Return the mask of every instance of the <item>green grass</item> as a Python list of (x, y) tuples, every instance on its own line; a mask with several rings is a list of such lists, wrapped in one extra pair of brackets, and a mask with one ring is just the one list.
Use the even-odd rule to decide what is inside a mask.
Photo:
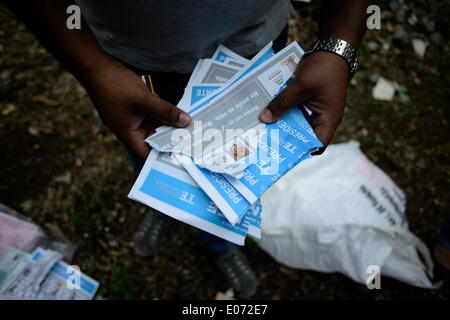
[(101, 203), (101, 193), (99, 192), (95, 192), (92, 197), (89, 201), (80, 212), (79, 214), (74, 217), (74, 222), (76, 226), (81, 228), (85, 226), (93, 212), (94, 212), (100, 207)]

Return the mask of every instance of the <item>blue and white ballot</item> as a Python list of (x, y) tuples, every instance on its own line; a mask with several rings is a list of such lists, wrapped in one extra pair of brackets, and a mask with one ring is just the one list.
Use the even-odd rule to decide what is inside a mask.
[(242, 57), (231, 50), (222, 45), (219, 45), (212, 57), (212, 59), (216, 60), (235, 67), (242, 68), (246, 67), (249, 61), (248, 59)]
[(99, 286), (98, 282), (83, 273), (75, 266), (70, 266), (62, 260), (62, 255), (57, 252), (39, 247), (31, 254), (9, 247), (0, 258), (0, 273), (2, 276), (0, 280), (0, 296), (4, 296), (17, 299), (42, 300), (92, 300)]
[[(251, 204), (222, 174), (210, 171), (206, 169), (196, 166), (189, 157), (179, 154), (172, 154), (183, 166), (205, 192), (214, 202), (229, 221), (234, 224), (242, 219)], [(265, 61), (271, 58), (275, 54), (269, 44), (254, 57), (247, 66), (236, 79), (232, 79), (232, 81), (237, 81)], [(194, 74), (189, 82), (193, 87), (202, 79)], [(209, 97), (214, 91), (212, 91), (204, 96)], [(207, 106), (204, 102), (201, 107)]]
[[(322, 145), (316, 138), (311, 127), (305, 118), (309, 116), (303, 106), (298, 106), (303, 110), (303, 114), (299, 109), (294, 108), (286, 114), (278, 122), (268, 125), (262, 125), (258, 137), (254, 162), (243, 171), (243, 177), (239, 179), (197, 166), (191, 158), (185, 155), (177, 153), (173, 154), (198, 184), (216, 204), (232, 224), (240, 220), (245, 213), (248, 206), (253, 203), (274, 183), (289, 170)], [(283, 90), (286, 84), (282, 85), (276, 83), (271, 85), (271, 92)], [(264, 60), (271, 58), (267, 56)]]
[(175, 159), (171, 158), (169, 153), (162, 153), (152, 150), (128, 196), (133, 199), (145, 204), (169, 216), (234, 243), (243, 245), (248, 229), (248, 221), (244, 219), (239, 223), (233, 226), (222, 214), (214, 203)]
[(265, 135), (258, 144), (258, 154), (257, 161), (247, 167), (244, 171), (243, 176), (239, 179), (228, 175), (224, 175), (229, 182), (251, 203), (253, 203), (262, 196), (263, 193), (281, 177), (300, 162), (310, 157), (312, 152), (322, 147), (322, 143), (317, 139), (305, 116), (307, 112), (303, 106), (299, 106), (290, 109), (284, 116), (277, 121), (266, 126), (267, 131)]
[[(131, 191), (129, 197), (154, 208), (165, 214), (222, 238), (240, 245), (244, 244), (246, 234), (260, 238), (261, 210), (260, 204), (247, 205), (245, 213), (238, 223), (232, 225), (214, 203), (190, 176), (180, 164), (167, 153), (162, 153), (152, 150)], [(197, 65), (187, 86), (200, 84), (201, 74), (207, 74), (204, 70), (210, 68), (211, 65), (202, 60)], [(230, 83), (261, 63), (260, 57), (271, 51), (269, 45), (245, 68), (241, 70), (231, 79)], [(190, 105), (183, 97), (178, 106), (186, 110), (190, 110)], [(206, 101), (201, 96), (200, 100)]]
[(172, 154), (191, 176), (197, 183), (214, 202), (226, 217), (233, 225), (242, 219), (248, 210), (252, 203), (245, 198), (232, 183), (227, 180), (223, 174), (210, 171), (195, 165), (190, 157), (180, 154)]
[(252, 158), (257, 151), (256, 142), (259, 138), (259, 132), (265, 127), (259, 120), (259, 114), (292, 76), (304, 51), (294, 42), (288, 46), (270, 59), (265, 61), (241, 77), (223, 90), (216, 94), (205, 103), (201, 100), (193, 106), (191, 111), (192, 121), (191, 125), (183, 129), (166, 128), (157, 130), (154, 134), (147, 139), (151, 146), (159, 151), (179, 153), (192, 157), (196, 164), (211, 171), (228, 174), (237, 177), (241, 176), (243, 171), (249, 164), (248, 159)]
[(206, 97), (222, 86), (213, 83), (207, 84), (203, 83), (201, 84), (197, 84), (193, 85), (189, 88), (188, 95), (189, 93), (189, 98), (188, 100), (190, 105), (193, 105), (199, 101), (203, 98)]
[(195, 76), (195, 77), (199, 79), (198, 83), (203, 84), (224, 84), (228, 82), (232, 77), (238, 73), (242, 69), (235, 66), (231, 66), (228, 64), (212, 59), (204, 59), (200, 68)]
[(249, 224), (248, 229), (248, 235), (249, 235), (255, 238), (260, 239), (261, 237), (261, 226), (262, 206), (261, 201), (258, 199), (252, 207), (252, 210), (249, 210), (245, 217)]
[[(244, 169), (242, 178), (236, 178), (229, 175), (213, 172), (195, 165), (191, 158), (184, 155), (174, 154), (190, 174), (215, 202), (226, 214), (227, 218), (233, 223), (241, 218), (243, 213), (240, 206), (255, 203), (269, 187), (288, 171), (300, 162), (309, 157), (311, 153), (322, 146), (321, 142), (316, 138), (313, 131), (305, 117), (308, 113), (302, 105), (289, 110), (284, 116), (274, 123), (266, 125), (257, 144), (257, 154), (254, 162)], [(233, 216), (231, 210), (237, 216)]]

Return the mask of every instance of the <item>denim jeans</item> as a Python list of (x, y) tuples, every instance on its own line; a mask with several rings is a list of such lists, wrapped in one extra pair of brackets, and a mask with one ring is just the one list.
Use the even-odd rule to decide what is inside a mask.
[[(181, 98), (190, 76), (190, 74), (167, 73), (161, 72), (151, 72), (137, 69), (131, 66), (127, 66), (140, 75), (145, 74), (149, 74), (151, 75), (154, 88), (159, 97), (171, 103), (176, 105)], [(204, 251), (215, 254), (223, 254), (229, 251), (233, 244), (226, 240), (222, 239), (202, 230), (198, 230), (198, 244)], [(273, 42), (273, 48), (276, 53), (281, 50), (286, 46), (288, 35), (288, 26), (286, 26), (277, 38)], [(132, 151), (125, 147), (129, 155), (132, 164), (136, 172), (139, 173), (143, 166), (144, 161), (131, 152)]]

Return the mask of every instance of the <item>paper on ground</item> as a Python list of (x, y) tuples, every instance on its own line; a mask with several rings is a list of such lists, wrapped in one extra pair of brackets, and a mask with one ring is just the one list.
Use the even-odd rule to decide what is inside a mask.
[(20, 250), (11, 247), (7, 247), (0, 256), (0, 293), (2, 293), (9, 284), (17, 278), (25, 267), (30, 261), (30, 255)]
[[(8, 276), (2, 285), (0, 290), (0, 294), (10, 297), (34, 299), (61, 299), (88, 300), (93, 298), (99, 286), (98, 282), (81, 272), (79, 274), (79, 289), (75, 287), (71, 288), (67, 287), (67, 280), (73, 273), (68, 268), (69, 266), (61, 260), (62, 256), (58, 253), (54, 251), (44, 249), (39, 247), (30, 255), (9, 247), (6, 252), (0, 259), (0, 269), (4, 269), (5, 265), (15, 265), (14, 270), (8, 272)], [(19, 263), (14, 262), (19, 259)]]
[(95, 280), (83, 273), (80, 274), (80, 289), (69, 289), (67, 286), (67, 282), (72, 274), (72, 272), (68, 272), (69, 266), (65, 261), (58, 261), (50, 271), (47, 277), (43, 283), (37, 296), (38, 299), (43, 299), (50, 300), (48, 299), (63, 300), (92, 300), (100, 284)]
[(27, 251), (32, 249), (43, 235), (43, 233), (40, 228), (36, 225), (28, 222), (24, 220), (19, 219), (8, 214), (0, 212), (0, 256), (10, 246), (14, 246), (14, 247), (23, 251)]
[(372, 91), (372, 95), (374, 99), (379, 100), (391, 101), (393, 98), (395, 94), (396, 88), (396, 84), (382, 77), (379, 77), (376, 84), (373, 88)]

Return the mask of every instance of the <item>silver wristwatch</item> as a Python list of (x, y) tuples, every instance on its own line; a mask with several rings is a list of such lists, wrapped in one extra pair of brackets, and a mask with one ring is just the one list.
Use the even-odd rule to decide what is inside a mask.
[(312, 53), (319, 51), (325, 51), (333, 53), (341, 57), (348, 63), (349, 67), (349, 81), (356, 72), (359, 64), (357, 58), (356, 54), (356, 50), (350, 44), (344, 40), (333, 38), (329, 38), (324, 40), (317, 40), (309, 51), (306, 51), (302, 57), (302, 60)]

